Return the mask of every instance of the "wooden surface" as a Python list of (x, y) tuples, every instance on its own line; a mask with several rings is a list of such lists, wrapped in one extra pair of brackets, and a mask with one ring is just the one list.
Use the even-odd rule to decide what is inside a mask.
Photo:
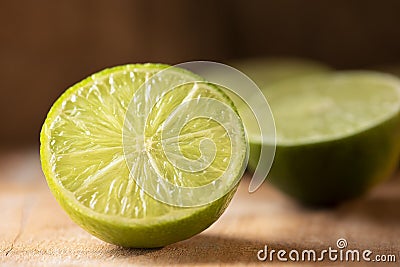
[[(376, 254), (396, 254), (397, 260), (396, 264), (382, 263), (376, 266), (400, 266), (400, 176), (394, 177), (386, 183), (376, 188), (365, 197), (342, 205), (334, 209), (313, 210), (304, 208), (274, 189), (266, 183), (260, 190), (253, 194), (247, 194), (248, 179), (244, 179), (229, 208), (215, 224), (202, 233), (190, 239), (159, 249), (127, 249), (104, 243), (82, 230), (70, 220), (49, 192), (40, 169), (37, 152), (17, 152), (0, 155), (0, 265), (63, 266), (112, 266), (145, 265), (157, 266), (172, 265), (184, 266), (189, 265), (245, 265), (260, 264), (266, 266), (321, 266), (345, 266), (347, 262), (333, 262), (325, 261), (321, 263), (268, 261), (259, 263), (256, 253), (266, 245), (273, 249), (297, 250), (310, 249), (322, 250), (330, 246), (336, 248), (337, 238), (346, 238), (349, 249), (370, 249)], [(359, 262), (355, 265), (370, 266), (375, 264)]]

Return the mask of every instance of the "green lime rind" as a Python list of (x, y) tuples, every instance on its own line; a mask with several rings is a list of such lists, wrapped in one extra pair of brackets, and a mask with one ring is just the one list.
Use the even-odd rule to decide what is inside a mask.
[[(167, 213), (156, 217), (134, 218), (129, 218), (99, 213), (84, 205), (76, 199), (73, 193), (65, 189), (61, 181), (57, 179), (50, 161), (51, 153), (49, 145), (51, 137), (51, 132), (50, 127), (54, 120), (62, 110), (62, 105), (64, 101), (69, 99), (81, 88), (107, 77), (120, 71), (132, 71), (136, 69), (142, 71), (157, 72), (171, 67), (163, 64), (137, 64), (116, 67), (104, 70), (87, 78), (68, 89), (55, 103), (50, 110), (42, 128), (40, 136), (40, 153), (43, 171), (50, 189), (59, 203), (73, 220), (84, 229), (95, 236), (107, 242), (127, 247), (147, 248), (164, 246), (190, 237), (202, 231), (215, 222), (225, 209), (236, 191), (237, 185), (233, 187), (229, 193), (221, 198), (207, 205), (199, 207), (189, 208), (171, 207), (166, 204), (152, 200), (152, 204), (170, 211)], [(213, 85), (209, 85), (215, 89), (215, 92), (224, 98), (226, 103), (236, 110), (231, 101), (221, 90)], [(204, 79), (185, 70), (173, 68), (183, 75), (188, 75), (200, 81)], [(242, 124), (243, 140), (245, 140), (243, 126)]]
[(69, 197), (65, 197), (65, 192), (51, 179), (47, 179), (48, 185), (56, 199), (72, 220), (89, 233), (106, 242), (125, 247), (142, 248), (153, 248), (162, 247), (191, 237), (201, 232), (206, 229), (216, 221), (226, 209), (234, 194), (236, 192), (237, 186), (230, 192), (222, 198), (206, 206), (198, 208), (194, 211), (186, 212), (186, 216), (182, 216), (178, 218), (169, 217), (164, 220), (156, 222), (149, 220), (145, 223), (139, 223), (132, 220), (131, 222), (127, 221), (121, 223), (120, 218), (112, 218), (99, 215)]

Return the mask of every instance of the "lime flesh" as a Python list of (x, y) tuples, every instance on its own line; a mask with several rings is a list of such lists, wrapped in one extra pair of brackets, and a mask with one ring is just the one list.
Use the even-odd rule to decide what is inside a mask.
[[(359, 72), (353, 71), (322, 74), (289, 80), (273, 85), (264, 93), (270, 105), (275, 121), (277, 133), (275, 160), (269, 175), (271, 183), (290, 195), (304, 203), (312, 205), (331, 205), (360, 195), (377, 183), (387, 178), (395, 169), (400, 150), (400, 81), (394, 77), (374, 72)], [(250, 140), (252, 152), (249, 159), (249, 169), (254, 170), (257, 164), (261, 145), (269, 146), (267, 142), (261, 143), (255, 139)]]
[[(157, 82), (165, 87), (182, 82), (187, 84), (173, 88), (160, 99), (153, 98), (157, 87), (151, 82), (147, 83), (142, 93), (137, 93), (140, 87), (169, 66), (158, 64), (139, 64), (116, 67), (99, 72), (71, 87), (58, 99), (49, 112), (41, 132), (41, 157), (42, 167), (49, 186), (58, 201), (74, 221), (90, 233), (105, 241), (127, 247), (161, 247), (188, 238), (204, 230), (216, 220), (226, 208), (236, 189), (237, 177), (241, 175), (246, 154), (246, 143), (242, 124), (231, 125), (236, 131), (234, 138), (239, 147), (230, 147), (224, 128), (213, 120), (200, 118), (191, 121), (184, 126), (177, 136), (180, 150), (185, 157), (195, 160), (201, 156), (199, 148), (201, 141), (205, 136), (214, 142), (217, 152), (208, 169), (195, 172), (190, 172), (175, 168), (168, 160), (160, 147), (162, 137), (159, 130), (162, 124), (177, 106), (190, 99), (210, 98), (224, 103), (234, 108), (228, 97), (216, 87), (200, 81), (200, 77), (176, 67), (166, 75), (158, 77)], [(162, 202), (149, 195), (136, 182), (139, 177), (143, 183), (156, 183), (148, 169), (151, 164), (164, 178), (174, 185), (188, 187), (197, 187), (215, 182), (228, 167), (228, 162), (233, 161), (237, 163), (227, 186), (229, 190), (220, 198), (200, 206), (183, 207)], [(126, 115), (132, 99), (136, 111), (127, 122)], [(177, 121), (186, 114), (180, 114), (174, 119)], [(213, 108), (207, 106), (199, 107), (198, 110)], [(141, 127), (145, 129), (141, 134), (136, 130)], [(148, 114), (147, 119), (139, 114)], [(124, 125), (129, 129), (124, 134)], [(133, 160), (127, 161), (130, 156)], [(183, 198), (191, 196), (179, 196)]]

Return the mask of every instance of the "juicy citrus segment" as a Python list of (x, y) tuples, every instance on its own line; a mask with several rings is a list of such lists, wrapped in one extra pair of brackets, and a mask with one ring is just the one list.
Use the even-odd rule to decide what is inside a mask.
[(277, 129), (277, 143), (281, 145), (289, 144), (315, 142), (323, 140), (339, 138), (362, 131), (380, 123), (399, 111), (400, 95), (400, 90), (397, 86), (397, 81), (384, 74), (357, 72), (347, 73), (341, 73), (309, 76), (275, 84), (265, 94), (273, 112)]
[[(246, 144), (242, 125), (230, 125), (236, 129), (235, 140), (242, 146), (232, 148), (225, 128), (213, 120), (200, 117), (190, 121), (181, 128), (178, 136), (163, 141), (163, 124), (168, 116), (172, 114), (175, 108), (188, 100), (194, 100), (203, 97), (217, 100), (234, 109), (228, 97), (216, 87), (202, 82), (197, 82), (200, 78), (193, 74), (180, 69), (175, 69), (159, 77), (155, 75), (169, 66), (147, 64), (122, 66), (100, 72), (75, 85), (64, 93), (51, 109), (41, 131), (41, 158), (43, 169), (51, 189), (58, 200), (76, 222), (93, 234), (106, 241), (126, 246), (143, 247), (160, 246), (186, 238), (208, 227), (221, 213), (230, 199), (235, 188), (235, 184), (231, 185), (228, 195), (204, 206), (187, 208), (168, 205), (147, 194), (138, 184), (136, 179), (147, 179), (160, 174), (153, 171), (162, 172), (162, 177), (179, 186), (202, 186), (218, 179), (227, 168), (230, 161), (234, 158), (243, 165), (246, 152)], [(177, 144), (182, 154), (188, 159), (196, 160), (201, 157), (204, 136), (211, 139), (216, 149), (215, 160), (209, 163), (209, 168), (196, 172), (188, 172), (177, 169), (163, 153), (162, 145)], [(180, 221), (192, 222), (194, 226), (188, 226), (181, 234), (174, 232), (179, 226)], [(135, 108), (126, 121), (126, 115), (132, 99)], [(231, 176), (240, 176), (242, 166), (237, 166)], [(159, 93), (170, 85), (173, 89), (164, 95)], [(200, 105), (197, 110), (192, 108), (193, 113), (202, 111)], [(238, 149), (236, 155), (232, 156), (232, 149)], [(153, 239), (145, 241), (150, 232)], [(175, 84), (188, 83), (175, 88)], [(145, 84), (144, 90), (137, 92)], [(130, 162), (134, 162), (134, 166), (128, 166)], [(179, 115), (174, 119), (179, 121)]]
[[(194, 100), (201, 98), (214, 98), (220, 101), (225, 101), (222, 95), (219, 97), (204, 84), (197, 83), (194, 90), (192, 84), (181, 86), (166, 94), (160, 104), (156, 106), (150, 114), (147, 121), (145, 134), (148, 147), (148, 156), (153, 159), (159, 170), (168, 181), (178, 186), (191, 187), (199, 187), (208, 184), (221, 176), (226, 170), (232, 155), (231, 150), (230, 139), (224, 127), (214, 120), (202, 117), (191, 120), (187, 123), (179, 123), (190, 111), (189, 110), (179, 111), (184, 114), (175, 117), (173, 128), (179, 130), (179, 124), (184, 124), (178, 133), (166, 138), (163, 135), (163, 123), (171, 113), (175, 109), (185, 101)], [(210, 146), (203, 148), (203, 153), (211, 152), (215, 150), (217, 154), (204, 157), (204, 161), (209, 160), (208, 164), (204, 162), (207, 167), (202, 170), (193, 172), (189, 171), (184, 171), (172, 163), (181, 159), (181, 154), (186, 158), (196, 161), (202, 156), (201, 146), (205, 137), (212, 139), (217, 148)], [(179, 151), (172, 151), (170, 161), (165, 153), (163, 145), (169, 147), (176, 145)], [(202, 105), (192, 106), (200, 110), (192, 110), (191, 112), (201, 114)], [(228, 116), (227, 121), (231, 120)]]

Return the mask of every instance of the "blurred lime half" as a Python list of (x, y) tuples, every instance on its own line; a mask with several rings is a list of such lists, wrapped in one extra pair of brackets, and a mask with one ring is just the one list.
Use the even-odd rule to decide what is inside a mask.
[[(372, 186), (388, 177), (394, 171), (399, 156), (400, 146), (399, 128), (400, 124), (400, 81), (392, 76), (374, 72), (350, 72), (342, 72), (321, 74), (294, 79), (272, 85), (264, 92), (274, 116), (277, 133), (275, 160), (270, 173), (271, 182), (288, 194), (307, 204), (316, 205), (331, 205), (358, 196), (366, 191)], [(259, 152), (261, 145), (270, 145), (250, 137), (251, 149)], [(254, 169), (258, 161), (258, 153), (252, 153), (249, 160), (249, 168)]]

